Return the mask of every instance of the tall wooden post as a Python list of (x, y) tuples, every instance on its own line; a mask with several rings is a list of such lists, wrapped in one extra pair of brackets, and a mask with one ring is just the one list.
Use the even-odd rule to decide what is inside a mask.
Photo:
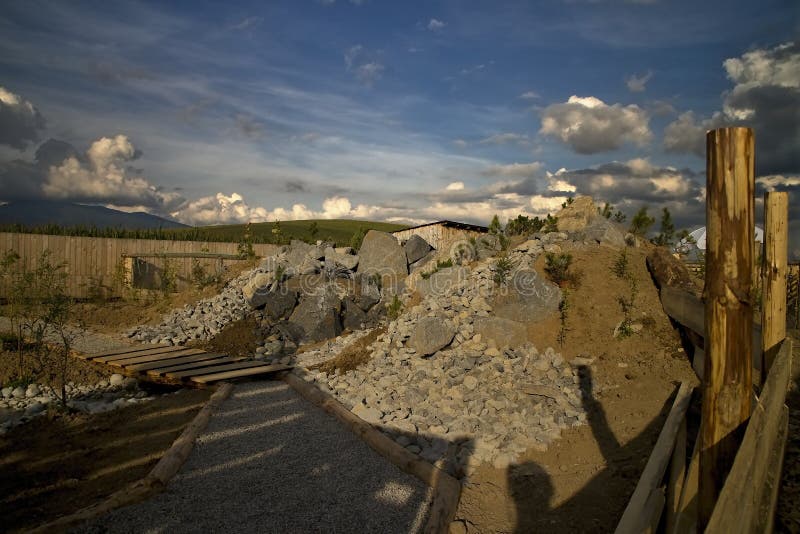
[(788, 257), (788, 232), (787, 228), (788, 210), (788, 192), (770, 192), (765, 195), (765, 235), (764, 239), (765, 251), (763, 274), (762, 315), (762, 346), (761, 383), (763, 384), (777, 352), (777, 346), (786, 336), (787, 269)]
[(705, 360), (702, 411), (698, 515), (698, 532), (702, 531), (710, 518), (718, 496), (736, 455), (744, 426), (750, 415), (752, 382), (752, 306), (751, 297), (754, 244), (754, 133), (750, 128), (733, 127), (713, 130), (707, 133), (707, 233), (705, 295)]

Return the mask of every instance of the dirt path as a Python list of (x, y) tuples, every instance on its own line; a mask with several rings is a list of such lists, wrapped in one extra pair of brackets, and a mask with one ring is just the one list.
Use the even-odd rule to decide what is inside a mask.
[(79, 528), (79, 532), (193, 532), (202, 531), (259, 532), (417, 532), (424, 519), (428, 496), (427, 486), (386, 461), (335, 420), (308, 403), (282, 382), (253, 382), (236, 386), (232, 395), (212, 418), (207, 429), (199, 438), (187, 462), (165, 492), (145, 502), (117, 510)]

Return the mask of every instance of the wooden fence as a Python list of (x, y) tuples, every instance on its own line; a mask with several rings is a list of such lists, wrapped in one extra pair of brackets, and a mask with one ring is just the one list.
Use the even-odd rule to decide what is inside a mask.
[[(87, 298), (98, 296), (106, 298), (120, 295), (125, 276), (125, 257), (136, 257), (136, 268), (141, 272), (158, 272), (164, 268), (164, 255), (177, 276), (178, 289), (187, 286), (192, 282), (192, 270), (195, 260), (210, 274), (242, 260), (236, 258), (238, 243), (230, 243), (104, 238), (13, 233), (0, 233), (0, 255), (13, 250), (22, 258), (16, 267), (21, 270), (34, 268), (38, 259), (45, 250), (51, 251), (51, 262), (66, 262), (68, 295), (77, 298)], [(262, 257), (274, 254), (279, 247), (271, 244), (252, 244), (256, 256)], [(4, 295), (6, 281), (0, 281), (0, 297)]]

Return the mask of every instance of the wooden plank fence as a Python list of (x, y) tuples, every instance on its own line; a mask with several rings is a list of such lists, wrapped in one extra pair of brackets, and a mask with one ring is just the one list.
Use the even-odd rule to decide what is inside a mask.
[[(12, 250), (22, 258), (18, 265), (19, 270), (34, 268), (39, 257), (46, 250), (50, 250), (52, 262), (66, 261), (67, 293), (74, 298), (109, 297), (120, 296), (124, 277), (124, 256), (141, 256), (137, 261), (137, 268), (157, 272), (163, 268), (163, 255), (167, 255), (170, 264), (177, 274), (178, 290), (191, 285), (193, 264), (196, 258), (208, 273), (213, 273), (222, 268), (242, 261), (236, 258), (238, 243), (207, 242), (62, 236), (0, 232), (0, 255)], [(252, 244), (257, 256), (262, 257), (275, 254), (279, 247), (271, 244)], [(0, 280), (0, 298), (4, 293), (5, 281)]]

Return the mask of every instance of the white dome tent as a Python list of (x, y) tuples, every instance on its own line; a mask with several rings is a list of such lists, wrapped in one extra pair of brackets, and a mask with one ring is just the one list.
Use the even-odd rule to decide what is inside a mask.
[[(707, 227), (702, 227), (691, 232), (687, 238), (681, 239), (674, 248), (674, 252), (678, 253), (691, 259), (697, 259), (700, 255), (700, 251), (706, 251), (706, 245)], [(759, 243), (763, 243), (764, 230), (756, 225), (755, 230), (755, 241)]]

